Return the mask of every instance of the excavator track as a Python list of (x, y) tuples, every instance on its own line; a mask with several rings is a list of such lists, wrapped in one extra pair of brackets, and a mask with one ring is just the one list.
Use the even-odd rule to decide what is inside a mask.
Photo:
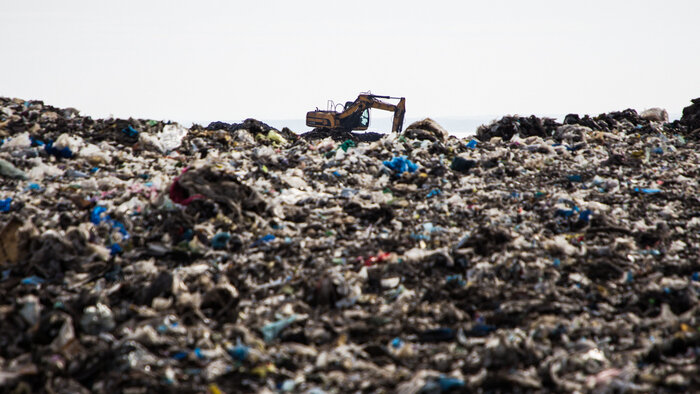
[(358, 133), (342, 128), (333, 128), (317, 127), (306, 133), (300, 135), (301, 138), (308, 141), (315, 140), (324, 139), (329, 137), (333, 140), (339, 142), (350, 140), (357, 142), (373, 142), (382, 138), (383, 134), (374, 132)]

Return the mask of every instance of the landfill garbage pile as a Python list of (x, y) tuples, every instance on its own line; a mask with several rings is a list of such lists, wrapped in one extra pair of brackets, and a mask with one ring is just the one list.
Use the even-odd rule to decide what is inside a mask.
[(700, 391), (700, 336), (700, 231), (698, 110), (697, 99), (679, 122), (667, 123), (663, 110), (618, 112), (594, 117), (569, 115), (562, 125), (550, 119), (506, 117), (479, 130), (477, 139), (455, 139), (429, 118), (409, 126), (402, 135), (383, 135), (377, 142), (305, 138), (251, 119), (237, 126), (221, 123), (189, 127), (149, 120), (94, 119), (35, 101), (0, 98), (0, 387), (7, 392), (305, 392), (309, 393), (362, 392), (433, 393), (487, 391), (619, 392)]

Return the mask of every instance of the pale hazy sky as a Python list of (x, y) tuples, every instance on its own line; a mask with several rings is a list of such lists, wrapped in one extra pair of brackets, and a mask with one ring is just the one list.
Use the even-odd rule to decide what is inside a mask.
[(700, 97), (700, 1), (501, 1), (302, 1), (30, 1), (0, 0), (0, 96), (40, 99), (51, 105), (76, 108), (93, 117), (138, 117), (181, 121), (233, 120), (254, 117), (260, 119), (300, 119), (317, 106), (325, 109), (327, 100), (353, 100), (360, 91), (407, 97), (407, 118), (520, 114), (598, 113), (629, 108), (663, 107), (676, 114), (695, 97)]

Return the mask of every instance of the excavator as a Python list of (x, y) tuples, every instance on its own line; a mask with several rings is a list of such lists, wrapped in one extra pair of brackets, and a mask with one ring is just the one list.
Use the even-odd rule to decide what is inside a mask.
[[(327, 111), (317, 109), (306, 113), (306, 125), (310, 127), (317, 127), (343, 131), (358, 130), (367, 130), (369, 126), (369, 109), (374, 108), (394, 112), (392, 127), (392, 132), (401, 132), (405, 113), (405, 97), (399, 97), (383, 96), (363, 93), (358, 96), (356, 100), (346, 102), (341, 112), (335, 109), (342, 104), (335, 104), (329, 99)], [(400, 101), (395, 105), (381, 101), (378, 99), (397, 99)]]

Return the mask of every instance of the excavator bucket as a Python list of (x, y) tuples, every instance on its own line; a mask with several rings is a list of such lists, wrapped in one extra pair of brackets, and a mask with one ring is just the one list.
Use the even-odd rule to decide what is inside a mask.
[(392, 126), (392, 132), (400, 133), (402, 130), (405, 112), (405, 98), (401, 98), (394, 111), (394, 114)]

